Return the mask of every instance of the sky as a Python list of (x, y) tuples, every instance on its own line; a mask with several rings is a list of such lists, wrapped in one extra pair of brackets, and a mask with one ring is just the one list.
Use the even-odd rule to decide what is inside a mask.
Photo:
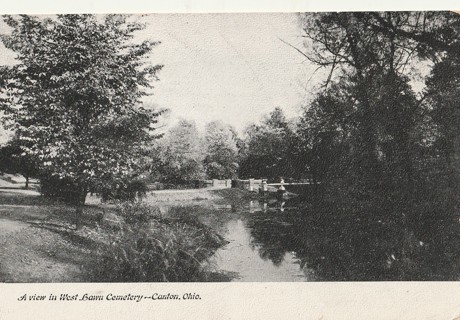
[(138, 36), (162, 41), (160, 45), (155, 48), (151, 56), (152, 62), (165, 65), (159, 74), (160, 81), (155, 84), (154, 95), (145, 99), (149, 102), (170, 110), (166, 122), (173, 123), (180, 118), (193, 119), (201, 129), (208, 121), (221, 120), (234, 126), (238, 131), (242, 131), (248, 124), (256, 121), (279, 105), (289, 118), (300, 114), (300, 108), (308, 92), (306, 85), (314, 69), (307, 63), (302, 55), (284, 43), (280, 39), (302, 48), (303, 42), (297, 14), (292, 13), (260, 14), (162, 14), (150, 15), (139, 18), (149, 26)]
[[(165, 65), (158, 75), (160, 80), (154, 83), (154, 95), (144, 98), (144, 102), (170, 110), (163, 118), (162, 124), (167, 128), (182, 118), (195, 121), (199, 129), (203, 129), (206, 123), (215, 120), (221, 120), (233, 126), (241, 133), (248, 124), (258, 121), (276, 107), (281, 107), (289, 118), (300, 114), (300, 108), (308, 97), (311, 76), (315, 68), (306, 61), (304, 57), (291, 47), (283, 43), (280, 39), (302, 49), (303, 41), (297, 13), (222, 13), (220, 14), (168, 14), (136, 15), (132, 18), (146, 23), (146, 28), (138, 32), (134, 41), (149, 39), (162, 42), (152, 51), (149, 59), (151, 63)], [(10, 64), (14, 59), (13, 53), (0, 46), (0, 64)], [(4, 32), (8, 29), (4, 24), (0, 24), (0, 32)]]

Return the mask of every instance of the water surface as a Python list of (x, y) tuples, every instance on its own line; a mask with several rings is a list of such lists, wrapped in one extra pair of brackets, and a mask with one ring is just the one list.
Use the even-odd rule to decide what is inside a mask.
[(200, 220), (214, 229), (226, 239), (229, 243), (217, 251), (212, 260), (219, 271), (234, 275), (232, 281), (365, 281), (458, 280), (460, 273), (460, 226), (457, 219), (417, 219), (409, 221), (379, 215), (379, 211), (356, 215), (336, 214), (308, 206), (300, 206), (295, 204), (274, 202), (267, 204), (252, 202), (238, 207), (224, 206), (215, 209), (214, 213), (201, 216)]

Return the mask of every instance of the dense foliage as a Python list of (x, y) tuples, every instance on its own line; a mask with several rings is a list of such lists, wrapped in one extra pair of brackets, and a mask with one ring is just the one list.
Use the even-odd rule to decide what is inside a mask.
[(78, 191), (78, 203), (83, 205), (88, 189), (106, 186), (136, 173), (145, 142), (152, 140), (152, 124), (156, 122), (158, 112), (140, 106), (140, 98), (148, 94), (161, 66), (148, 64), (145, 59), (158, 42), (144, 41), (137, 44), (132, 41), (136, 31), (142, 30), (144, 26), (121, 15), (108, 15), (103, 18), (92, 15), (58, 15), (55, 19), (25, 16), (5, 16), (4, 21), (11, 29), (11, 33), (1, 38), (5, 46), (16, 54), (17, 63), (12, 66), (2, 66), (1, 71), (2, 110), (5, 114), (5, 121), (20, 138), (28, 142), (26, 152), (38, 159), (43, 174), (60, 179), (70, 180)]
[(28, 141), (23, 141), (18, 137), (14, 137), (0, 148), (0, 171), (4, 173), (9, 173), (14, 174), (18, 173), (24, 176), (26, 180), (25, 186), (26, 190), (29, 186), (29, 179), (35, 177), (35, 178), (39, 177), (40, 172), (38, 159), (34, 156), (27, 153), (25, 147), (29, 144)]
[(167, 219), (160, 216), (155, 208), (139, 203), (125, 203), (117, 207), (117, 215), (120, 221), (116, 228), (100, 230), (107, 235), (109, 240), (107, 245), (100, 248), (96, 256), (95, 262), (90, 271), (93, 281), (116, 282), (148, 282), (207, 281), (212, 272), (205, 261), (224, 243), (223, 239), (207, 227), (193, 219)]
[(202, 146), (202, 141), (195, 123), (184, 120), (180, 120), (176, 125), (169, 129), (163, 138), (157, 142), (151, 151), (152, 165), (151, 163), (151, 170), (153, 174), (153, 178), (162, 182), (177, 185), (185, 185), (190, 181), (197, 179), (203, 179), (205, 175), (203, 163), (204, 158), (204, 154)]
[(261, 177), (278, 179), (281, 177), (291, 177), (295, 174), (293, 170), (293, 159), (289, 156), (292, 150), (293, 136), (292, 126), (285, 117), (281, 108), (277, 107), (257, 125), (257, 123), (248, 127), (246, 131), (246, 144), (245, 149), (242, 153), (242, 159), (240, 175), (246, 177)]
[(237, 138), (236, 134), (229, 125), (226, 125), (219, 121), (210, 122), (206, 127), (205, 137), (206, 151), (206, 156), (204, 161), (207, 174), (208, 177), (212, 179), (227, 179), (236, 177), (238, 168), (237, 157), (238, 150), (237, 145)]
[[(329, 194), (335, 199), (347, 200), (354, 204), (384, 198), (389, 201), (399, 199), (401, 205), (400, 210), (404, 212), (412, 202), (431, 201), (431, 206), (442, 198), (443, 204), (449, 203), (450, 208), (455, 209), (458, 192), (458, 166), (454, 164), (457, 158), (458, 138), (457, 124), (459, 117), (456, 94), (458, 85), (457, 63), (460, 20), (457, 14), (442, 12), (432, 13), (385, 12), (381, 13), (329, 13), (305, 14), (303, 22), (307, 50), (305, 57), (320, 67), (328, 69), (329, 75), (316, 96), (305, 108), (304, 114), (300, 120), (297, 132), (303, 154), (309, 165), (306, 169), (328, 186)], [(416, 84), (423, 72), (429, 73), (425, 80), (425, 87)]]

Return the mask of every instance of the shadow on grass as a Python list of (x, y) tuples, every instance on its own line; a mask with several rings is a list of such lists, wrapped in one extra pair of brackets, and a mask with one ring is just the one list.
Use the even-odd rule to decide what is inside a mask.
[(97, 249), (99, 243), (96, 241), (85, 236), (77, 234), (75, 230), (71, 227), (67, 225), (64, 225), (52, 223), (32, 223), (37, 228), (44, 229), (55, 233), (60, 235), (65, 241), (69, 242), (73, 245), (86, 249), (93, 250)]
[[(63, 228), (69, 230), (75, 230), (76, 217), (75, 216), (76, 208), (71, 206), (60, 204), (36, 206), (13, 206), (0, 204), (0, 218), (12, 221), (19, 221), (35, 225), (47, 225), (58, 229)], [(100, 223), (104, 213), (104, 209), (96, 206), (85, 206), (84, 211), (80, 219), (79, 225), (82, 227), (95, 228)]]
[(40, 195), (36, 193), (32, 192), (29, 193), (23, 190), (8, 190), (2, 189), (4, 190), (0, 190), (0, 204), (7, 205), (23, 205), (27, 206), (27, 205), (31, 206), (42, 205), (48, 205), (53, 203), (53, 201), (48, 200), (44, 198)]
[(67, 274), (68, 278), (71, 282), (89, 282), (90, 277), (89, 266), (94, 265), (95, 261), (94, 252), (98, 246), (97, 242), (89, 238), (73, 233), (75, 232), (64, 230), (59, 230), (49, 226), (42, 225), (36, 227), (49, 231), (58, 235), (62, 241), (55, 241), (54, 245), (40, 246), (35, 250), (45, 259), (51, 260), (53, 263), (75, 266), (68, 271), (72, 274)]

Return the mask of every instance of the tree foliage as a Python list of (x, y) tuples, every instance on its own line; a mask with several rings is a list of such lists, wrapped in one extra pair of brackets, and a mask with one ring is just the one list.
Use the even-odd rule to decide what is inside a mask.
[(203, 165), (204, 156), (203, 144), (195, 123), (182, 119), (166, 133), (164, 137), (157, 143), (151, 152), (153, 160), (152, 166), (152, 170), (157, 179), (163, 182), (177, 184), (186, 184), (192, 180), (205, 178), (205, 171)]
[(108, 15), (102, 18), (94, 15), (59, 15), (54, 18), (41, 18), (25, 16), (5, 16), (4, 20), (11, 29), (11, 33), (1, 37), (5, 46), (16, 54), (17, 63), (12, 66), (3, 66), (1, 70), (2, 108), (6, 115), (6, 121), (21, 138), (31, 142), (27, 152), (38, 158), (41, 168), (47, 175), (64, 179), (70, 179), (79, 191), (83, 203), (89, 187), (106, 185), (136, 173), (138, 155), (143, 151), (143, 143), (152, 139), (151, 130), (159, 112), (144, 108), (139, 104), (142, 97), (151, 93), (152, 84), (162, 66), (149, 64), (147, 59), (151, 50), (159, 43), (146, 40), (140, 43), (134, 43), (134, 33), (145, 28), (142, 24), (131, 22), (129, 17), (122, 15)]
[(237, 137), (235, 131), (230, 126), (226, 125), (220, 121), (214, 121), (207, 124), (205, 131), (206, 157), (204, 161), (208, 178), (215, 179), (227, 179), (236, 178), (238, 166), (237, 159), (238, 150), (237, 143)]
[(27, 143), (25, 141), (21, 141), (18, 137), (15, 137), (6, 144), (0, 148), (0, 170), (3, 172), (13, 174), (21, 174), (26, 179), (25, 188), (27, 189), (29, 186), (29, 182), (30, 178), (39, 176), (39, 165), (37, 160), (34, 156), (29, 154), (25, 151)]
[(456, 169), (457, 172), (460, 168), (460, 111), (459, 107), (460, 99), (460, 86), (458, 80), (460, 77), (460, 53), (446, 55), (442, 60), (435, 64), (427, 81), (427, 92), (429, 104), (431, 108), (430, 112), (431, 118), (436, 126), (436, 146), (437, 154), (443, 158), (449, 165), (451, 169)]
[(293, 141), (293, 131), (281, 108), (277, 107), (267, 116), (262, 120), (260, 125), (253, 124), (246, 129), (246, 146), (241, 162), (240, 175), (246, 177), (263, 177), (273, 179), (278, 179), (281, 177), (292, 177), (293, 168), (290, 154)]
[[(303, 140), (311, 143), (307, 149), (313, 162), (330, 165), (331, 152), (336, 154), (337, 141), (341, 146), (343, 161), (334, 168), (342, 177), (350, 177), (363, 184), (365, 191), (380, 186), (386, 188), (393, 184), (405, 186), (405, 190), (410, 190), (425, 153), (427, 136), (431, 134), (428, 129), (426, 96), (418, 94), (411, 85), (416, 65), (428, 65), (424, 60), (436, 61), (446, 52), (452, 52), (453, 26), (458, 23), (458, 17), (448, 13), (418, 12), (382, 12), (378, 13), (322, 13), (305, 15), (304, 33), (310, 50), (305, 54), (308, 59), (323, 68), (329, 68), (329, 75), (324, 84), (324, 89), (306, 111), (299, 131)], [(335, 140), (324, 144), (325, 138)]]

